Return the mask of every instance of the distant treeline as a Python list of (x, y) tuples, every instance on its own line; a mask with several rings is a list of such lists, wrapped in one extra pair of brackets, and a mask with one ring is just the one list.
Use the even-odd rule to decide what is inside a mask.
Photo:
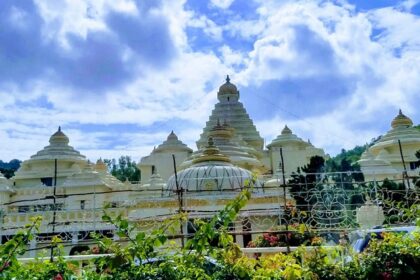
[(0, 171), (6, 178), (10, 178), (14, 176), (15, 171), (20, 167), (21, 163), (21, 161), (17, 159), (14, 159), (8, 162), (2, 162), (4, 161), (0, 160)]

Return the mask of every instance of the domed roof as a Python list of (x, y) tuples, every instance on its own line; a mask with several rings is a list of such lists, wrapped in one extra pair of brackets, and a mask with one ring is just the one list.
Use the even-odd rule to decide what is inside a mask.
[(59, 127), (57, 132), (56, 132), (50, 137), (49, 142), (50, 144), (40, 151), (38, 151), (35, 155), (31, 156), (30, 160), (47, 160), (56, 159), (78, 161), (86, 161), (85, 156), (80, 154), (80, 152), (76, 150), (72, 147), (68, 145), (69, 143), (69, 138), (61, 131), (61, 127)]
[(155, 149), (154, 148), (153, 153), (167, 151), (169, 150), (174, 151), (172, 150), (179, 151), (183, 151), (192, 152), (192, 150), (188, 146), (178, 139), (177, 135), (172, 131), (171, 131), (166, 140)]
[(286, 143), (298, 143), (303, 146), (308, 146), (308, 147), (312, 145), (304, 141), (292, 132), (292, 131), (286, 124), (285, 126), (281, 132), (281, 134), (276, 137), (268, 146), (266, 147), (270, 149), (273, 146), (281, 146), (285, 144)]
[(230, 163), (231, 162), (229, 158), (223, 154), (221, 154), (219, 149), (215, 146), (212, 138), (210, 137), (208, 141), (208, 146), (204, 149), (203, 153), (194, 159), (193, 160), (193, 164), (197, 164), (197, 163), (213, 161), (224, 162)]
[(61, 126), (59, 126), (57, 132), (54, 133), (50, 138), (49, 142), (52, 143), (64, 143), (68, 144), (69, 143), (69, 139), (61, 130)]
[(399, 114), (392, 120), (391, 125), (392, 128), (395, 128), (400, 126), (405, 127), (411, 127), (413, 124), (412, 120), (406, 116), (402, 113), (401, 108), (399, 111)]
[[(209, 137), (208, 145), (201, 156), (194, 160), (194, 162), (192, 166), (183, 170), (177, 174), (178, 182), (178, 187), (188, 192), (194, 192), (198, 195), (216, 195), (220, 192), (227, 191), (239, 191), (246, 187), (253, 181), (253, 177), (250, 171), (233, 165), (230, 162), (229, 158), (222, 154), (220, 152), (218, 148), (214, 146), (213, 140)], [(176, 194), (177, 188), (177, 184), (175, 176), (173, 175), (168, 179), (167, 190), (167, 195), (172, 195)], [(257, 180), (254, 185), (254, 190), (258, 190), (262, 187)]]
[[(374, 145), (369, 148), (376, 157), (381, 150), (390, 148), (396, 145), (400, 141), (402, 145), (417, 145), (420, 141), (420, 131), (413, 126), (412, 120), (403, 114), (400, 110), (398, 115), (395, 117), (391, 123), (392, 128), (377, 141)], [(408, 155), (415, 160), (414, 154)]]
[(234, 100), (238, 100), (239, 98), (239, 92), (234, 84), (230, 83), (230, 80), (229, 75), (227, 75), (225, 83), (219, 87), (218, 95), (218, 99), (221, 101), (225, 99), (225, 97), (233, 98)]

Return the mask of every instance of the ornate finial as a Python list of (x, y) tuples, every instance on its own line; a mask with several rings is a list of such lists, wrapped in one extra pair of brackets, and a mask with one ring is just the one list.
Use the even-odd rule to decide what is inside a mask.
[(286, 124), (281, 133), (283, 135), (288, 134), (292, 134), (292, 131), (288, 127)]
[(230, 83), (230, 78), (228, 74), (226, 78), (226, 83)]
[(169, 134), (167, 138), (168, 142), (170, 140), (178, 140), (178, 138), (176, 134), (175, 134), (173, 130), (172, 130), (170, 134)]
[(399, 114), (395, 117), (391, 123), (391, 127), (393, 128), (400, 127), (411, 127), (413, 124), (412, 120), (403, 114), (401, 109), (399, 109)]
[(61, 132), (61, 126), (59, 126), (58, 131)]
[(214, 144), (213, 138), (209, 136), (208, 140), (208, 144), (203, 150), (201, 155), (196, 158), (193, 159), (193, 164), (212, 161), (226, 162), (230, 162), (230, 158), (220, 153), (220, 151)]

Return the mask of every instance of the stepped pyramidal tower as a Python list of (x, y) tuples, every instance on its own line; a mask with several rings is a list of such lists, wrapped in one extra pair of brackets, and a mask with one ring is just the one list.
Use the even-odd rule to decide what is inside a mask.
[(260, 135), (241, 102), (239, 102), (239, 92), (236, 86), (230, 82), (229, 76), (227, 76), (226, 81), (223, 85), (220, 86), (218, 93), (218, 99), (219, 101), (216, 105), (204, 128), (199, 140), (197, 142), (197, 148), (203, 148), (206, 144), (210, 131), (217, 125), (218, 121), (228, 123), (231, 127), (235, 129), (235, 133), (239, 137), (251, 147), (259, 151), (263, 150), (264, 141)]

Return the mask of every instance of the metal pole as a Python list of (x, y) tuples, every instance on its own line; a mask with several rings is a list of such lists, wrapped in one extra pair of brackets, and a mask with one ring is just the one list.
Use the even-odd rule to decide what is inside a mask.
[[(184, 212), (183, 207), (183, 191), (180, 187), (178, 183), (178, 179), (176, 165), (176, 161), (175, 156), (176, 155), (172, 154), (173, 164), (175, 179), (176, 187), (176, 191), (178, 199), (178, 203), (179, 207), (178, 211), (180, 214)], [(184, 231), (183, 226), (182, 219), (180, 219), (180, 224), (181, 240), (181, 245), (183, 249), (185, 245), (184, 238)]]
[(93, 223), (93, 230), (96, 234), (96, 185), (94, 185), (93, 193), (94, 191), (93, 198), (93, 220), (94, 218)]
[[(56, 234), (55, 233), (56, 215), (56, 195), (57, 177), (57, 159), (54, 159), (54, 176), (53, 195), (53, 211), (52, 230), (52, 235)], [(51, 243), (50, 246), (50, 261), (52, 262), (54, 261), (53, 256), (54, 247)]]
[[(283, 192), (284, 212), (285, 212), (287, 207), (286, 198), (286, 189), (285, 178), (284, 161), (282, 147), (280, 147), (281, 168), (282, 172), (282, 182)], [(288, 222), (290, 221), (286, 221), (285, 226), (286, 224), (286, 230), (287, 234), (285, 236), (286, 244), (287, 248), (287, 252), (290, 253), (289, 239), (288, 236), (289, 232), (288, 227)]]

